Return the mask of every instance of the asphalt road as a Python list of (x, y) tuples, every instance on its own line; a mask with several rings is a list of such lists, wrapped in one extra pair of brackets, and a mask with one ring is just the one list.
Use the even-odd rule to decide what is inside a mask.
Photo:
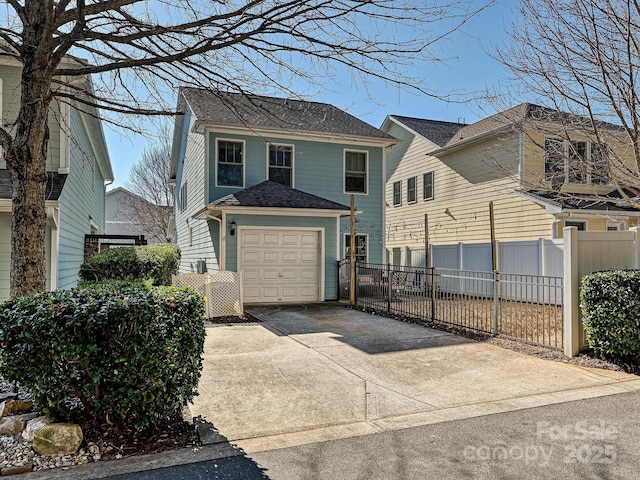
[(249, 456), (238, 456), (131, 474), (108, 477), (115, 480), (172, 479), (266, 479), (283, 480), (318, 479), (511, 479), (636, 479), (640, 477), (640, 393), (629, 393), (565, 403), (352, 438), (255, 453)]

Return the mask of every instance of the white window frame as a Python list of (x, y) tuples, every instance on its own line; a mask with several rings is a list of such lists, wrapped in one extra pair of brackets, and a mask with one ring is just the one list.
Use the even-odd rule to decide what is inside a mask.
[[(246, 183), (246, 141), (242, 139), (226, 138), (215, 138), (215, 184), (217, 188), (244, 188)], [(222, 185), (218, 183), (219, 157), (219, 142), (229, 142), (238, 143), (242, 144), (242, 185)]]
[[(368, 195), (369, 189), (369, 153), (367, 150), (347, 149), (343, 149), (343, 193), (345, 194), (364, 195)], [(346, 190), (346, 178), (347, 174), (346, 165), (346, 154), (349, 153), (363, 153), (365, 156), (365, 192), (355, 192)]]
[[(414, 177), (409, 177), (407, 180), (407, 204), (417, 203), (417, 176), (412, 176)], [(409, 183), (412, 179), (414, 184), (412, 189), (410, 188), (410, 184)], [(413, 189), (413, 201), (410, 197), (411, 192)]]
[[(433, 200), (435, 196), (435, 181), (434, 183), (435, 176), (434, 171), (429, 171), (431, 172), (427, 172), (423, 173), (423, 200)], [(427, 197), (426, 195), (425, 197), (425, 177), (428, 175), (432, 176), (431, 177), (431, 196)]]
[[(365, 263), (369, 263), (369, 233), (364, 233), (356, 232), (355, 237), (365, 237)], [(352, 234), (348, 233), (345, 233), (343, 238), (344, 254), (344, 259), (350, 259), (350, 254), (347, 246), (346, 239)], [(357, 254), (356, 256), (356, 262), (357, 260)]]
[[(402, 204), (402, 181), (397, 181), (392, 183), (392, 203), (394, 207), (401, 206)], [(396, 186), (398, 186), (398, 192), (397, 197), (398, 201), (396, 203)]]
[(587, 231), (588, 225), (587, 221), (585, 220), (565, 220), (564, 226), (567, 227), (574, 227), (578, 228), (579, 231), (580, 229), (578, 225), (579, 224), (580, 224), (584, 227), (581, 231)]
[(179, 208), (180, 212), (184, 212), (187, 209), (188, 205), (188, 191), (187, 182), (186, 179), (182, 185), (181, 185), (179, 197), (180, 202), (179, 203)]
[[(270, 159), (270, 151), (271, 147), (291, 147), (291, 165), (290, 169), (291, 179), (291, 183), (290, 187), (295, 189), (295, 144), (290, 144), (278, 143), (268, 142), (266, 150), (266, 174), (265, 178), (269, 181)], [(282, 167), (275, 167), (278, 168), (284, 168)]]
[[(547, 176), (547, 140), (553, 140), (562, 142), (562, 158), (563, 172), (557, 176), (562, 179), (562, 185), (606, 185), (609, 183), (603, 182), (594, 182), (589, 168), (592, 163), (592, 158), (594, 143), (589, 140), (582, 140), (566, 139), (562, 137), (549, 135), (544, 137), (544, 143), (543, 147), (544, 153), (544, 181), (551, 184), (553, 180)], [(585, 143), (585, 153), (588, 163), (586, 172), (578, 172), (584, 176), (584, 181), (570, 181), (571, 174), (570, 165), (572, 157), (575, 156), (573, 144)]]
[(625, 229), (625, 222), (623, 221), (607, 220), (606, 225), (607, 232), (608, 231), (624, 231)]

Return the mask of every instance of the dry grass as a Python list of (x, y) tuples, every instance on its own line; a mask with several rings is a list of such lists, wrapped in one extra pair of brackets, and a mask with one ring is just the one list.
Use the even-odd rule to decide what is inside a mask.
[[(497, 333), (529, 342), (558, 348), (562, 346), (562, 306), (502, 300), (495, 306), (492, 299), (488, 299), (459, 295), (443, 296), (436, 299), (434, 309), (434, 320), (455, 326), (491, 334), (494, 329), (494, 309), (497, 308)], [(359, 297), (359, 303), (377, 310), (416, 319), (432, 320), (432, 301), (423, 295), (404, 291), (402, 295), (396, 295), (391, 302), (390, 310), (385, 295), (368, 295)]]

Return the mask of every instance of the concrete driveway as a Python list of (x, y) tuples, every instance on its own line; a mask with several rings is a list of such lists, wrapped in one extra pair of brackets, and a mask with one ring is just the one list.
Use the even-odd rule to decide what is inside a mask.
[(349, 309), (337, 304), (256, 307), (248, 309), (261, 323), (229, 325), (208, 328), (205, 346), (204, 366), (199, 388), (200, 395), (195, 398), (191, 413), (213, 423), (221, 435), (248, 453), (321, 441), (375, 433), (575, 400), (640, 390), (640, 378), (631, 375), (544, 360), (461, 338), (454, 335)]

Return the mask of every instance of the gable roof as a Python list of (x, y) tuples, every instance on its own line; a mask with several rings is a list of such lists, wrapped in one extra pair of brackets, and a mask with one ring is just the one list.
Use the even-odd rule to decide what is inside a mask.
[(184, 98), (198, 120), (204, 124), (260, 129), (278, 130), (291, 132), (325, 134), (349, 137), (359, 137), (387, 141), (391, 144), (398, 142), (394, 137), (332, 105), (324, 103), (231, 93), (191, 88), (181, 88), (179, 98)]
[(443, 146), (461, 129), (467, 124), (451, 122), (426, 119), (396, 115), (390, 115), (389, 117), (394, 119), (405, 126), (432, 142), (438, 146)]
[(350, 207), (341, 204), (333, 201), (267, 180), (259, 184), (255, 185), (218, 199), (211, 203), (208, 207), (242, 207), (275, 208), (310, 209), (327, 210), (337, 210), (350, 211)]
[(617, 190), (607, 194), (571, 194), (562, 192), (529, 190), (518, 192), (542, 205), (555, 207), (564, 210), (608, 211), (615, 212), (630, 212), (638, 213), (640, 210), (627, 202)]
[[(523, 103), (516, 106), (497, 113), (479, 121), (461, 128), (437, 153), (457, 147), (491, 135), (500, 132), (512, 129), (526, 121), (531, 122), (540, 122), (540, 124), (559, 124), (575, 129), (594, 130), (590, 118), (530, 103)], [(619, 131), (622, 127), (608, 122), (598, 121), (598, 127), (609, 130)]]
[[(50, 201), (57, 201), (61, 195), (67, 176), (66, 174), (60, 174), (56, 172), (47, 172), (47, 182), (45, 194), (45, 200)], [(12, 194), (11, 173), (6, 169), (0, 169), (0, 199), (5, 199), (12, 200)]]

